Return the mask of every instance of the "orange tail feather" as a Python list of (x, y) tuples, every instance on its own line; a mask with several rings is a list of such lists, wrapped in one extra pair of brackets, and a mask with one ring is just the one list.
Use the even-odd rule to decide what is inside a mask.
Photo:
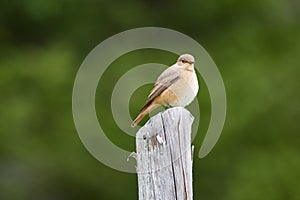
[(136, 118), (132, 123), (131, 126), (134, 127), (149, 113), (160, 105), (156, 104), (151, 104), (147, 107), (143, 108), (139, 115)]

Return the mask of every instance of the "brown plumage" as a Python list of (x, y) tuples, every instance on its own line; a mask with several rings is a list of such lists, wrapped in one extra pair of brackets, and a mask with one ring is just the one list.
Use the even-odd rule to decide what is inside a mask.
[(198, 83), (195, 71), (194, 70), (194, 57), (188, 54), (184, 54), (179, 57), (176, 63), (164, 71), (158, 78), (150, 94), (146, 103), (142, 109), (141, 109), (140, 113), (132, 123), (131, 126), (135, 127), (144, 117), (146, 115), (161, 105), (168, 106), (181, 106), (183, 107), (191, 103), (195, 97), (198, 91)]

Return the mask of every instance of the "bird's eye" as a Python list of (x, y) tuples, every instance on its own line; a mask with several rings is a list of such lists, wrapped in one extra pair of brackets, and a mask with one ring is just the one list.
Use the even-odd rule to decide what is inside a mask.
[(187, 62), (184, 60), (181, 61), (183, 64)]

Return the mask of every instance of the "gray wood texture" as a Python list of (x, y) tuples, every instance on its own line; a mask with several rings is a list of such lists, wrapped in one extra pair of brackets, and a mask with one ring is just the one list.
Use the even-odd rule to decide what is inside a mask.
[(181, 107), (175, 107), (166, 110), (152, 117), (147, 124), (138, 131), (136, 138), (136, 151), (139, 196), (139, 200), (193, 200), (192, 181), (192, 159), (191, 136), (191, 128), (194, 117), (185, 109)]

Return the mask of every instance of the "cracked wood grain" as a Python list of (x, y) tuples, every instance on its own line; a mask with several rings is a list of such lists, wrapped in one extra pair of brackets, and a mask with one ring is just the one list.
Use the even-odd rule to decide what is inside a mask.
[(193, 200), (192, 179), (192, 161), (191, 138), (191, 127), (194, 118), (187, 110), (181, 107), (174, 107), (158, 114), (151, 118), (148, 123), (139, 130), (136, 136), (137, 162), (138, 185), (139, 195), (139, 200)]

